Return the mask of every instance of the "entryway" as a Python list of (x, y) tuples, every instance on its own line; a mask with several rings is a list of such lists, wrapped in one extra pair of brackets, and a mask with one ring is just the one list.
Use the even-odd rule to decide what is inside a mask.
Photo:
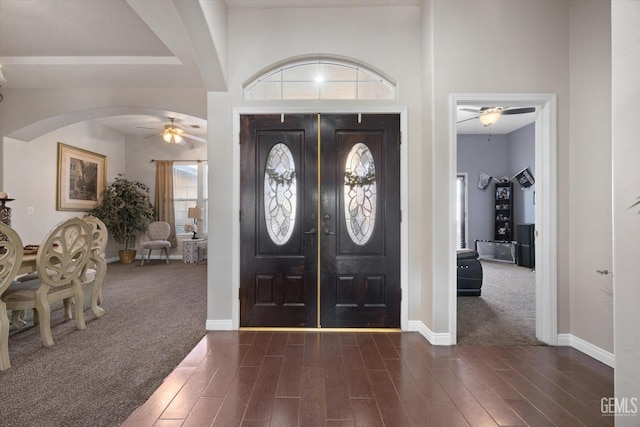
[(345, 327), (368, 328), (400, 328), (400, 114), (292, 114), (288, 115), (240, 115), (240, 163), (240, 326), (335, 328)]
[[(557, 155), (556, 132), (556, 97), (552, 94), (451, 94), (450, 99), (450, 135), (449, 146), (452, 161), (446, 171), (453, 177), (457, 160), (456, 143), (456, 111), (458, 105), (469, 104), (517, 106), (534, 106), (538, 112), (535, 127), (535, 159), (537, 180), (535, 202), (536, 312), (536, 339), (550, 345), (556, 345), (558, 340), (557, 327), (557, 201), (556, 193), (557, 181), (556, 159)], [(457, 310), (455, 263), (452, 258), (449, 268), (449, 332), (452, 344), (456, 342)], [(449, 249), (442, 258), (455, 256), (454, 223), (450, 223), (449, 232), (442, 241), (447, 243)], [(456, 198), (450, 198), (449, 212), (455, 212)], [(442, 263), (438, 262), (441, 254), (435, 253), (436, 263), (434, 267), (438, 273)], [(450, 188), (453, 195), (455, 181), (450, 180)]]

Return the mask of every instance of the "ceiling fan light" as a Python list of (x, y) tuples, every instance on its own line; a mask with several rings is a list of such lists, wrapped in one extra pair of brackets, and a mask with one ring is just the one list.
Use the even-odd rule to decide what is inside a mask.
[(175, 144), (179, 144), (183, 142), (183, 139), (182, 135), (184, 131), (178, 127), (173, 125), (173, 121), (171, 125), (165, 125), (164, 130), (162, 136), (165, 142)]
[(481, 113), (479, 117), (480, 122), (486, 127), (494, 124), (499, 120), (501, 115), (501, 111), (491, 110), (486, 110)]

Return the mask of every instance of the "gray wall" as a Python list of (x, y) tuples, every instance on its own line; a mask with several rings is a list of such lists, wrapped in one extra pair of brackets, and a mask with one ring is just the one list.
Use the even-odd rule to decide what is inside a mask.
[[(535, 127), (533, 123), (506, 135), (458, 135), (457, 144), (457, 172), (468, 174), (468, 205), (467, 209), (468, 223), (468, 245), (473, 249), (475, 240), (494, 240), (494, 184), (492, 183), (484, 190), (478, 189), (478, 179), (481, 171), (498, 179), (505, 177), (510, 178), (527, 166), (535, 178), (535, 142), (534, 137)], [(535, 223), (534, 215), (533, 194), (535, 185), (521, 191), (519, 183), (514, 182), (513, 202), (514, 206), (514, 232), (516, 223)]]
[(479, 173), (483, 172), (499, 179), (504, 176), (508, 175), (508, 147), (506, 135), (489, 136), (485, 135), (458, 135), (458, 146), (457, 169), (458, 173), (468, 173), (468, 205), (467, 209), (468, 227), (468, 245), (473, 249), (475, 240), (494, 240), (494, 185), (492, 182), (484, 191), (478, 188)]
[[(510, 178), (527, 166), (534, 178), (536, 178), (535, 161), (535, 124), (530, 124), (507, 135), (508, 145), (508, 167), (509, 171), (508, 175)], [(525, 223), (535, 223), (534, 204), (533, 202), (534, 198), (535, 185), (524, 189), (516, 182), (514, 182), (514, 230), (517, 234), (516, 224)]]

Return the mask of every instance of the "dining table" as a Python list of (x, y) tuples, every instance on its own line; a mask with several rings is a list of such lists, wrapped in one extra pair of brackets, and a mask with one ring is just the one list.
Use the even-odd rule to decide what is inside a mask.
[(21, 265), (18, 271), (18, 275), (30, 273), (36, 271), (36, 265), (37, 253), (29, 253), (24, 255), (23, 256)]

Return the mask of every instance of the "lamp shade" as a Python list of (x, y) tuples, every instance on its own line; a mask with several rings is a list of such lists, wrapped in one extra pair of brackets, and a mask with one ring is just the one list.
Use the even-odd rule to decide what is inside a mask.
[(178, 144), (182, 143), (183, 139), (181, 135), (177, 133), (163, 133), (163, 138), (167, 143)]
[(484, 126), (489, 126), (495, 124), (500, 118), (501, 114), (501, 110), (497, 110), (491, 109), (490, 110), (486, 110), (481, 113), (479, 117), (479, 119)]
[(199, 219), (203, 217), (203, 209), (198, 207), (194, 207), (192, 208), (188, 208), (188, 218), (192, 218)]
[(178, 144), (182, 143), (183, 139), (182, 135), (184, 132), (182, 129), (174, 125), (172, 119), (172, 124), (164, 126), (164, 130), (162, 136), (165, 142), (174, 144)]

